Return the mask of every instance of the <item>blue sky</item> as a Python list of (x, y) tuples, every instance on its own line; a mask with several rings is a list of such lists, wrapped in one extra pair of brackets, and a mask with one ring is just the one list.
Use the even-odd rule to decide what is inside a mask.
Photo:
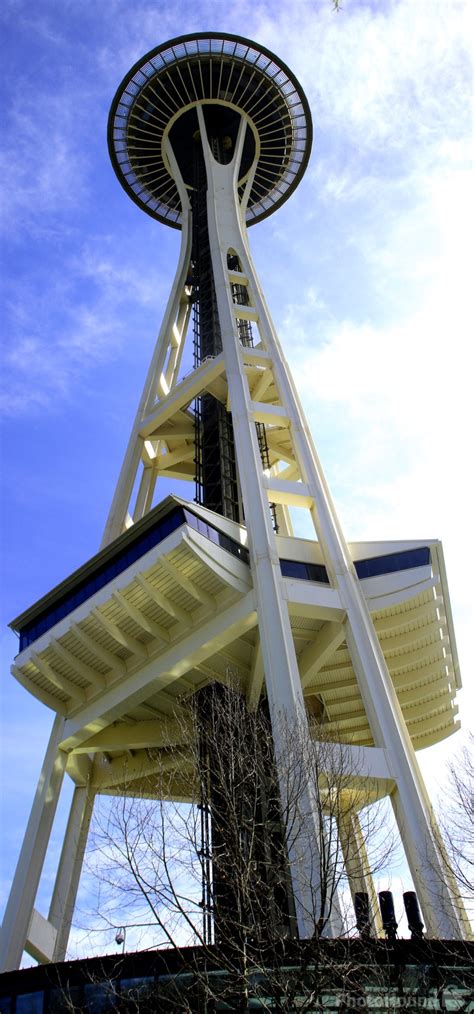
[[(467, 2), (345, 0), (338, 14), (329, 0), (242, 0), (230, 6), (222, 0), (181, 0), (172, 6), (162, 0), (4, 0), (0, 14), (3, 53), (2, 250), (3, 269), (2, 470), (3, 561), (1, 702), (3, 755), (1, 779), (4, 828), (0, 888), (4, 898), (23, 833), (51, 723), (51, 714), (18, 686), (8, 670), (17, 642), (4, 625), (97, 550), (136, 405), (176, 263), (178, 234), (148, 218), (125, 196), (110, 167), (106, 143), (107, 110), (123, 74), (146, 51), (177, 34), (209, 30), (242, 33), (274, 50), (295, 72), (308, 96), (314, 119), (313, 155), (300, 188), (279, 212), (249, 232), (261, 281), (298, 385), (345, 530), (349, 539), (439, 537), (444, 546), (465, 689), (459, 697), (466, 727), (474, 706), (468, 547), (471, 527), (472, 339), (472, 282), (468, 274), (472, 208), (469, 39), (472, 33), (472, 10)], [(461, 744), (461, 735), (420, 756), (434, 793), (447, 756)]]

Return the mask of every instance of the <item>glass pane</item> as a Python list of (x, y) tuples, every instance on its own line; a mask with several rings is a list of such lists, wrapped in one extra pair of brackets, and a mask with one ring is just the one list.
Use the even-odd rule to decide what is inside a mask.
[(55, 988), (50, 991), (49, 996), (49, 1002), (47, 1008), (49, 1014), (72, 1014), (72, 1012), (82, 1010), (82, 1005), (83, 997), (82, 986), (73, 987)]
[(19, 994), (16, 999), (16, 1010), (17, 1014), (43, 1014), (43, 1004), (44, 996), (43, 991), (38, 991), (34, 993)]
[(115, 984), (108, 982), (93, 984), (86, 984), (84, 988), (84, 997), (85, 1001), (84, 1010), (91, 1014), (100, 1014), (116, 1010), (116, 993)]

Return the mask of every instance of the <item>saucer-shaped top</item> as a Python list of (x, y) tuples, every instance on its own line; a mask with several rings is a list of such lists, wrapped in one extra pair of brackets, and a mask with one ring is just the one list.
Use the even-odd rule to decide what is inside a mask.
[(230, 145), (234, 141), (241, 114), (245, 115), (248, 125), (239, 176), (239, 187), (242, 191), (256, 151), (258, 160), (246, 211), (247, 224), (252, 224), (269, 215), (290, 196), (304, 173), (311, 149), (312, 125), (307, 100), (297, 80), (287, 67), (268, 50), (238, 36), (207, 33), (179, 37), (154, 49), (136, 63), (123, 80), (113, 100), (108, 122), (108, 144), (114, 170), (129, 196), (151, 216), (175, 228), (181, 228), (181, 202), (164, 153), (163, 141), (169, 135), (185, 184), (192, 188), (191, 166), (197, 125), (196, 105), (203, 104), (208, 131), (215, 123)]

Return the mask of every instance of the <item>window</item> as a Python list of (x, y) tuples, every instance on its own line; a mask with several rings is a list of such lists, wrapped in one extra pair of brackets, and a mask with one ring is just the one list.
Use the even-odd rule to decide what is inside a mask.
[(364, 560), (355, 561), (354, 565), (358, 576), (361, 579), (400, 571), (430, 564), (430, 551), (428, 546), (372, 558)]
[(33, 993), (19, 994), (16, 998), (16, 1014), (43, 1014), (44, 999), (44, 995), (43, 991), (37, 991)]
[(280, 559), (280, 565), (281, 571), (283, 576), (303, 580), (329, 584), (329, 580), (326, 569), (323, 565), (306, 562), (296, 561), (285, 559)]
[(191, 512), (182, 508), (173, 508), (165, 517), (158, 520), (154, 526), (124, 547), (119, 549), (113, 559), (98, 565), (93, 574), (79, 582), (72, 590), (36, 619), (27, 624), (19, 630), (20, 640), (19, 648), (20, 652), (72, 611), (134, 563), (138, 559), (160, 543), (171, 533), (186, 523), (206, 537), (248, 564), (249, 560), (248, 550), (237, 542)]

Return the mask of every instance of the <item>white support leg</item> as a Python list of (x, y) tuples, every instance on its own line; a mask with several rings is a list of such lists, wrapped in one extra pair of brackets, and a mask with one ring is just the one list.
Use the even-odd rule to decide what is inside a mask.
[(77, 786), (74, 791), (69, 817), (48, 917), (50, 923), (56, 928), (57, 933), (53, 957), (54, 961), (65, 961), (67, 947), (77, 894), (94, 802), (94, 794), (89, 786)]
[(145, 515), (145, 505), (148, 497), (152, 476), (152, 466), (146, 465), (143, 469), (133, 513), (133, 521), (135, 522)]
[(262, 653), (259, 632), (257, 627), (256, 636), (256, 641), (252, 652), (249, 681), (247, 689), (247, 702), (249, 710), (253, 711), (257, 708), (260, 698), (264, 681), (264, 677)]
[(412, 744), (372, 621), (356, 578), (349, 573), (345, 582), (347, 611), (346, 632), (347, 643), (376, 745), (384, 747), (396, 787), (392, 796), (395, 814), (402, 836), (405, 851), (421, 906), (428, 935), (444, 939), (463, 939), (470, 929), (462, 904), (441, 854), (433, 830), (433, 814)]
[[(430, 934), (444, 938), (463, 938), (468, 930), (459, 900), (448, 887), (443, 887), (446, 871), (432, 832), (432, 814), (414, 752), (366, 602), (361, 590), (301, 405), (272, 324), (255, 272), (246, 241), (242, 235), (238, 253), (244, 273), (249, 279), (249, 288), (258, 318), (259, 331), (267, 352), (272, 356), (272, 369), (286, 417), (290, 419), (291, 435), (300, 473), (313, 502), (312, 516), (332, 585), (338, 589), (347, 615), (346, 638), (375, 742), (386, 749), (397, 784), (398, 816), (404, 827), (410, 864), (417, 872), (416, 881), (420, 886), (420, 899), (424, 899), (424, 918)], [(225, 270), (226, 249), (236, 243), (238, 217), (228, 181), (230, 167), (217, 165), (206, 151), (210, 180), (208, 210), (216, 285), (221, 321), (227, 320), (227, 340), (224, 344), (236, 443), (243, 440), (238, 452), (238, 462), (252, 461), (255, 475), (259, 476), (261, 469), (257, 455), (249, 446), (253, 441), (240, 435), (251, 415), (248, 390), (242, 382), (239, 357), (231, 321), (232, 308)], [(267, 511), (267, 532), (260, 534), (249, 518), (261, 492), (261, 483), (257, 482), (258, 490), (251, 488), (250, 466), (241, 476), (242, 488), (248, 480), (246, 507), (256, 555), (256, 573), (260, 570), (263, 589), (264, 559), (260, 546), (272, 543)], [(261, 636), (265, 668), (271, 684), (272, 674), (265, 656), (265, 637)], [(275, 613), (273, 632), (278, 628), (279, 616)]]
[(368, 896), (370, 927), (377, 937), (382, 937), (382, 924), (377, 897), (371, 873), (369, 860), (366, 849), (364, 838), (357, 813), (351, 811), (341, 815), (338, 821), (338, 831), (353, 904), (355, 904), (355, 892), (365, 892)]
[[(286, 729), (309, 736), (299, 673), (287, 605), (283, 595), (281, 572), (263, 478), (261, 458), (250, 406), (250, 394), (244, 369), (227, 269), (227, 252), (240, 240), (239, 257), (244, 244), (236, 194), (236, 179), (246, 125), (242, 119), (232, 165), (219, 165), (210, 153), (202, 110), (197, 108), (208, 179), (208, 227), (216, 293), (228, 384), (240, 480), (245, 508), (252, 570), (258, 605), (258, 616), (263, 659), (274, 739), (276, 761), (279, 772), (283, 803), (289, 810), (286, 816), (289, 825), (294, 821), (300, 832), (292, 838), (289, 850), (299, 934), (302, 939), (311, 936), (322, 915), (331, 923), (334, 914), (321, 911), (323, 905), (320, 878), (320, 830), (315, 788), (302, 778), (302, 797), (298, 801), (298, 812), (293, 811), (293, 802), (287, 795)], [(335, 935), (339, 929), (338, 924), (332, 928)]]
[(286, 505), (276, 504), (276, 516), (278, 528), (278, 534), (281, 536), (286, 536), (290, 537), (294, 535), (288, 507)]
[[(142, 443), (139, 433), (143, 419), (152, 408), (157, 397), (165, 394), (161, 387), (161, 378), (164, 370), (166, 375), (165, 380), (168, 389), (176, 380), (182, 353), (185, 328), (189, 319), (189, 307), (184, 307), (186, 279), (190, 260), (192, 238), (190, 205), (186, 189), (183, 183), (170, 145), (168, 145), (168, 158), (173, 169), (179, 192), (183, 211), (183, 220), (179, 261), (167, 306), (139, 404), (102, 539), (101, 548), (117, 538), (124, 530), (134, 486), (141, 459)], [(178, 349), (176, 343), (175, 329), (180, 339)], [(166, 364), (166, 358), (169, 353), (170, 363)], [(179, 336), (179, 327), (183, 333)]]
[[(431, 832), (431, 839), (414, 833), (414, 820), (407, 820), (406, 804), (398, 784), (390, 798), (423, 917), (427, 936), (444, 939), (473, 939), (472, 928), (468, 917), (446, 853), (442, 844), (440, 834), (429, 801), (426, 801)], [(419, 801), (415, 797), (414, 804)]]
[(12, 970), (19, 967), (24, 950), (37, 892), (66, 765), (67, 755), (58, 748), (62, 739), (65, 721), (62, 716), (57, 716), (54, 722), (26, 832), (3, 921), (0, 938), (0, 971)]
[(242, 125), (232, 166), (219, 165), (212, 156), (207, 143), (202, 110), (198, 109), (208, 178), (208, 220), (211, 249), (237, 455), (249, 534), (252, 568), (259, 604), (258, 609), (263, 658), (272, 718), (275, 724), (277, 710), (293, 721), (304, 721), (300, 686), (287, 610), (282, 596), (280, 570), (269, 516), (267, 495), (262, 480), (262, 468), (252, 417), (252, 404), (243, 368), (236, 324), (236, 313), (228, 280), (227, 251), (235, 248), (245, 273), (263, 344), (272, 359), (272, 368), (285, 417), (290, 420), (291, 435), (299, 470), (313, 506), (312, 515), (332, 585), (338, 588), (347, 615), (346, 638), (376, 745), (386, 749), (396, 782), (399, 818), (403, 823), (412, 869), (416, 869), (426, 924), (431, 934), (446, 938), (464, 937), (467, 928), (457, 901), (448, 887), (443, 887), (443, 864), (432, 832), (431, 812), (412, 746), (382, 652), (292, 380), (288, 372), (252, 264), (238, 206), (235, 182), (244, 128)]
[(174, 331), (174, 342), (171, 349), (165, 375), (165, 381), (170, 389), (179, 370), (183, 351), (185, 338), (191, 313), (191, 302), (187, 299), (181, 302)]

